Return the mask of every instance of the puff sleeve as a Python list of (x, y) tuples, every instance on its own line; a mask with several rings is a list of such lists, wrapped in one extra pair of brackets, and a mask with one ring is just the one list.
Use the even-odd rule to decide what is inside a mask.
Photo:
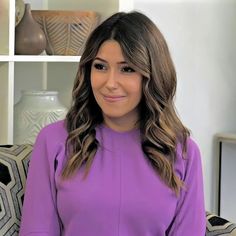
[(185, 169), (182, 180), (184, 180), (185, 188), (181, 190), (180, 196), (177, 205), (175, 216), (172, 224), (169, 230), (168, 236), (204, 236), (206, 231), (206, 220), (204, 202), (203, 178), (202, 174), (201, 157), (199, 149), (195, 142), (189, 138), (187, 146), (187, 155), (184, 160), (184, 169)]
[(54, 161), (56, 157), (56, 149), (48, 140), (49, 129), (43, 129), (38, 136), (34, 146), (29, 166), (29, 169), (26, 184), (26, 188), (23, 206), (22, 214), (20, 231), (19, 236), (60, 236), (60, 224), (59, 218), (57, 213), (56, 200), (56, 190), (54, 176)]

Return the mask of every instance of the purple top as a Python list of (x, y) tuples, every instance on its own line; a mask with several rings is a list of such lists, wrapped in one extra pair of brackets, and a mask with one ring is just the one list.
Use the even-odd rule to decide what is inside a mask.
[(177, 147), (177, 158), (175, 166), (176, 173), (185, 183), (186, 189), (182, 189), (179, 197), (168, 187), (163, 183), (154, 171), (142, 151), (140, 143), (139, 130), (134, 130), (126, 132), (117, 132), (102, 125), (96, 128), (96, 137), (101, 145), (98, 150), (87, 178), (83, 180), (83, 174), (81, 169), (70, 181), (61, 181), (60, 176), (65, 159), (65, 141), (67, 134), (62, 121), (44, 127), (40, 133), (35, 144), (30, 165), (23, 208), (20, 236), (116, 236), (204, 236), (206, 227), (203, 191), (202, 169), (199, 150), (194, 141), (189, 138), (187, 145), (187, 158), (183, 159), (180, 147)]

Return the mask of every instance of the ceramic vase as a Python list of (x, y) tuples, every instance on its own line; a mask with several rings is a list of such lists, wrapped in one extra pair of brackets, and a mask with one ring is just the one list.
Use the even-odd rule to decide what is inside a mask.
[(43, 30), (47, 39), (47, 46), (45, 51), (49, 55), (70, 55), (74, 56), (81, 55), (84, 48), (85, 43), (89, 35), (94, 28), (99, 22), (99, 14), (93, 11), (85, 11), (77, 10), (73, 11), (69, 10), (32, 10), (32, 15), (39, 24)]
[(20, 100), (14, 107), (14, 144), (34, 144), (36, 138), (40, 130), (45, 126), (49, 124), (65, 118), (67, 112), (67, 108), (61, 104), (58, 98), (58, 91), (22, 91), (22, 95)]
[(26, 3), (28, 4), (25, 4), (25, 9), (23, 17), (15, 29), (15, 54), (28, 55), (36, 55), (40, 54), (45, 50), (46, 46), (46, 38), (44, 33), (40, 26), (34, 19), (31, 13), (31, 11), (30, 4)]

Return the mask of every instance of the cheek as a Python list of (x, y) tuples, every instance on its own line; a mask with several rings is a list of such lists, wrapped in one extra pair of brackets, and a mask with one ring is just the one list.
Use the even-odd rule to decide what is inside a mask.
[(91, 82), (91, 86), (93, 91), (99, 88), (100, 84), (100, 80), (99, 79), (96, 75), (96, 73), (91, 72), (91, 79), (90, 77)]
[(136, 97), (140, 97), (141, 99), (142, 95), (142, 80), (140, 79), (135, 80), (137, 81), (133, 81), (128, 84), (127, 83), (127, 88), (129, 88), (130, 93), (136, 95)]
[(99, 89), (104, 86), (106, 80), (106, 76), (105, 78), (104, 74), (91, 71), (91, 77), (90, 75), (91, 85), (92, 89), (95, 90)]

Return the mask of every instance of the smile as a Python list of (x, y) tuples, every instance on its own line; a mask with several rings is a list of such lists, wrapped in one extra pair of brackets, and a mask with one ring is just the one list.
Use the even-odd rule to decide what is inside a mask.
[(117, 102), (122, 100), (126, 97), (124, 96), (115, 96), (103, 95), (104, 100), (108, 102)]

